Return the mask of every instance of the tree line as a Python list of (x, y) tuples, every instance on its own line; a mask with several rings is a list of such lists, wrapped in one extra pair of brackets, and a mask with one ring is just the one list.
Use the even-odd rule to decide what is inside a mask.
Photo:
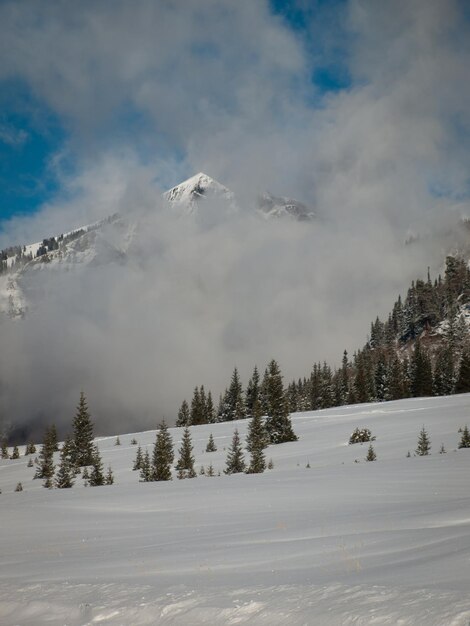
[(447, 256), (445, 274), (432, 281), (428, 270), (427, 280), (413, 281), (404, 300), (399, 296), (385, 322), (377, 318), (371, 323), (370, 334), (365, 345), (350, 357), (345, 349), (339, 367), (333, 368), (324, 361), (315, 363), (308, 375), (292, 381), (284, 388), (279, 364), (272, 359), (261, 377), (256, 365), (245, 389), (242, 384), (238, 370), (234, 368), (229, 384), (220, 397), (216, 408), (210, 391), (206, 391), (204, 385), (195, 387), (190, 405), (185, 399), (178, 412), (177, 425), (181, 426), (220, 422), (252, 417), (254, 403), (258, 401), (269, 425), (271, 418), (280, 411), (284, 413), (322, 409), (349, 404), (403, 399), (409, 397), (436, 396), (470, 392), (470, 344), (466, 313), (470, 314), (470, 272), (464, 258)]

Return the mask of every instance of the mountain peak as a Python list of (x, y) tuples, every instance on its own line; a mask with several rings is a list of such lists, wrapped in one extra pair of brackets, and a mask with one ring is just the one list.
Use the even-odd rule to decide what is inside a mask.
[(215, 199), (233, 200), (233, 193), (223, 185), (203, 172), (199, 172), (171, 189), (164, 194), (164, 198), (172, 204), (185, 205), (193, 209), (196, 202), (201, 200), (210, 198)]

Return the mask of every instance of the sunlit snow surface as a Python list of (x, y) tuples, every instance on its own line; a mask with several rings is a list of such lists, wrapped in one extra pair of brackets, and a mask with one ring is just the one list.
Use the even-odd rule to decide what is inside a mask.
[[(0, 462), (0, 625), (157, 624), (200, 625), (237, 624), (336, 625), (351, 624), (468, 625), (470, 621), (470, 449), (458, 450), (458, 428), (470, 423), (470, 394), (444, 398), (422, 399), (339, 408), (295, 415), (292, 422), (301, 440), (267, 449), (275, 468), (262, 475), (237, 475), (158, 483), (140, 483), (138, 473), (131, 470), (137, 447), (129, 444), (134, 435), (120, 435), (121, 446), (114, 446), (114, 437), (99, 440), (105, 466), (111, 464), (117, 481), (114, 486), (50, 491), (31, 479), (35, 468), (26, 468), (27, 458)], [(245, 435), (247, 422), (192, 427), (197, 469), (212, 462), (216, 471), (223, 470), (226, 452), (235, 426)], [(366, 464), (367, 444), (347, 446), (348, 437), (356, 426), (370, 428), (377, 438), (374, 445), (379, 460)], [(419, 431), (424, 424), (432, 441), (432, 456), (405, 458), (408, 450), (413, 454)], [(141, 445), (152, 448), (156, 431), (134, 434)], [(219, 450), (213, 454), (203, 452), (211, 431)], [(24, 492), (14, 493), (16, 482), (23, 482)], [(177, 443), (182, 431), (171, 430)], [(442, 442), (448, 453), (437, 453)]]

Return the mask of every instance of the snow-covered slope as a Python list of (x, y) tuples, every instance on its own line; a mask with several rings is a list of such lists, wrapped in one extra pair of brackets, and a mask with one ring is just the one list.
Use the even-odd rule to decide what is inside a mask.
[[(238, 624), (289, 625), (359, 625), (466, 626), (470, 619), (470, 497), (469, 493), (470, 449), (457, 450), (458, 429), (470, 421), (470, 394), (345, 407), (295, 415), (292, 420), (300, 441), (267, 448), (267, 457), (273, 459), (274, 469), (261, 475), (237, 475), (158, 483), (141, 483), (131, 468), (136, 451), (132, 438), (151, 451), (156, 431), (119, 436), (122, 446), (117, 446), (113, 436), (98, 441), (105, 465), (111, 464), (117, 480), (114, 486), (48, 491), (31, 478), (34, 469), (26, 467), (26, 459), (0, 461), (0, 624), (29, 626), (76, 624), (137, 625), (141, 624), (206, 625)], [(191, 428), (197, 464), (222, 469), (234, 427), (246, 434), (247, 421)], [(368, 427), (376, 437), (377, 462), (365, 463), (367, 444), (347, 446), (348, 437), (357, 425)], [(413, 457), (418, 434), (424, 423), (433, 444), (431, 457)], [(209, 433), (213, 433), (219, 451), (204, 453)], [(181, 437), (181, 429), (170, 429), (177, 445)], [(24, 492), (13, 493), (17, 481), (23, 482)], [(437, 453), (442, 442), (448, 453)]]

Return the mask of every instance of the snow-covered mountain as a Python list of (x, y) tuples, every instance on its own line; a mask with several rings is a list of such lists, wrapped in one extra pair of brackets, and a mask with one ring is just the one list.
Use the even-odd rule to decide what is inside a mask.
[(210, 201), (214, 201), (221, 202), (232, 209), (236, 208), (235, 196), (230, 190), (206, 174), (201, 172), (179, 184), (163, 194), (164, 199), (169, 203), (171, 207), (180, 209), (185, 213), (190, 214), (195, 212), (200, 205)]
[(310, 221), (316, 217), (315, 211), (306, 205), (296, 200), (285, 197), (278, 197), (267, 192), (258, 197), (258, 210), (267, 218), (293, 218), (299, 221)]
[[(25, 315), (34, 291), (34, 273), (43, 269), (77, 271), (84, 266), (126, 262), (138, 225), (116, 213), (108, 218), (63, 234), (50, 234), (41, 241), (26, 245), (18, 245), (1, 251), (0, 296), (0, 318), (19, 319)], [(171, 211), (183, 217), (188, 216), (199, 218), (210, 216), (211, 223), (219, 221), (240, 210), (234, 193), (226, 187), (201, 171), (163, 194), (164, 204)], [(315, 213), (303, 204), (294, 200), (265, 193), (251, 210), (266, 219), (285, 217), (301, 221), (309, 221)]]

